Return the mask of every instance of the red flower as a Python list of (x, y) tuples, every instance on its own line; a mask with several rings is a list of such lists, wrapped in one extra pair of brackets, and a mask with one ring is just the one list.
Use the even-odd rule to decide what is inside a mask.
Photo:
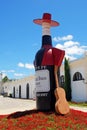
[(70, 129), (75, 130), (79, 129), (84, 130), (86, 127), (87, 129), (87, 113), (85, 112), (78, 111), (71, 109), (69, 114), (62, 116), (64, 115), (59, 115), (54, 112), (40, 112), (36, 110), (25, 111), (23, 112), (18, 112), (8, 115), (1, 115), (0, 118), (0, 130), (28, 130), (28, 129), (31, 130), (48, 130), (46, 129), (62, 130), (60, 129), (65, 130)]

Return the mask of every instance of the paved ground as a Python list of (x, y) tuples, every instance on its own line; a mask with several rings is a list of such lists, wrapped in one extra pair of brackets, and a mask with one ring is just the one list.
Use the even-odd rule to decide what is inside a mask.
[(71, 106), (69, 107), (75, 110), (79, 110), (85, 112), (87, 112), (87, 107), (81, 107)]
[[(21, 99), (11, 98), (0, 96), (0, 115), (10, 114), (14, 112), (20, 111), (31, 110), (36, 108), (36, 101), (32, 100)], [(74, 107), (70, 106), (70, 108), (77, 110), (80, 110), (84, 112), (87, 112), (87, 107)]]
[(36, 108), (36, 103), (34, 100), (30, 100), (26, 99), (28, 100), (24, 99), (18, 99), (14, 98), (4, 97), (0, 96), (0, 115), (8, 114), (19, 111), (31, 110)]

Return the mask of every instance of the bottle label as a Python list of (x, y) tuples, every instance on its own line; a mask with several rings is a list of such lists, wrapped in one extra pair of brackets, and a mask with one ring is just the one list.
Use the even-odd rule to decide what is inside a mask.
[(36, 74), (35, 78), (36, 77), (35, 79), (36, 83), (35, 81), (36, 85), (36, 92), (46, 92), (50, 91), (50, 83), (49, 70), (45, 69), (46, 70), (40, 70), (36, 71), (36, 72), (35, 76)]

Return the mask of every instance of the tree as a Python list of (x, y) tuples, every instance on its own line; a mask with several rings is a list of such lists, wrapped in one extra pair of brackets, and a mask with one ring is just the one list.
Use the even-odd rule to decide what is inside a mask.
[(66, 99), (69, 101), (71, 101), (71, 78), (70, 73), (69, 60), (68, 61), (65, 57), (64, 66), (65, 76), (65, 80), (64, 87), (66, 94)]
[(3, 83), (7, 82), (9, 80), (7, 76), (5, 76), (2, 80)]

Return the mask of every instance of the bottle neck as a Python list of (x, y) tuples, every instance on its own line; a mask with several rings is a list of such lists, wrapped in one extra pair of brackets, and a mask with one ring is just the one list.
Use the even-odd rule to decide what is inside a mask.
[(43, 35), (42, 38), (42, 47), (47, 46), (45, 45), (49, 46), (47, 45), (52, 46), (52, 40), (50, 35)]
[(50, 35), (50, 23), (44, 22), (42, 24), (42, 36), (46, 35)]

